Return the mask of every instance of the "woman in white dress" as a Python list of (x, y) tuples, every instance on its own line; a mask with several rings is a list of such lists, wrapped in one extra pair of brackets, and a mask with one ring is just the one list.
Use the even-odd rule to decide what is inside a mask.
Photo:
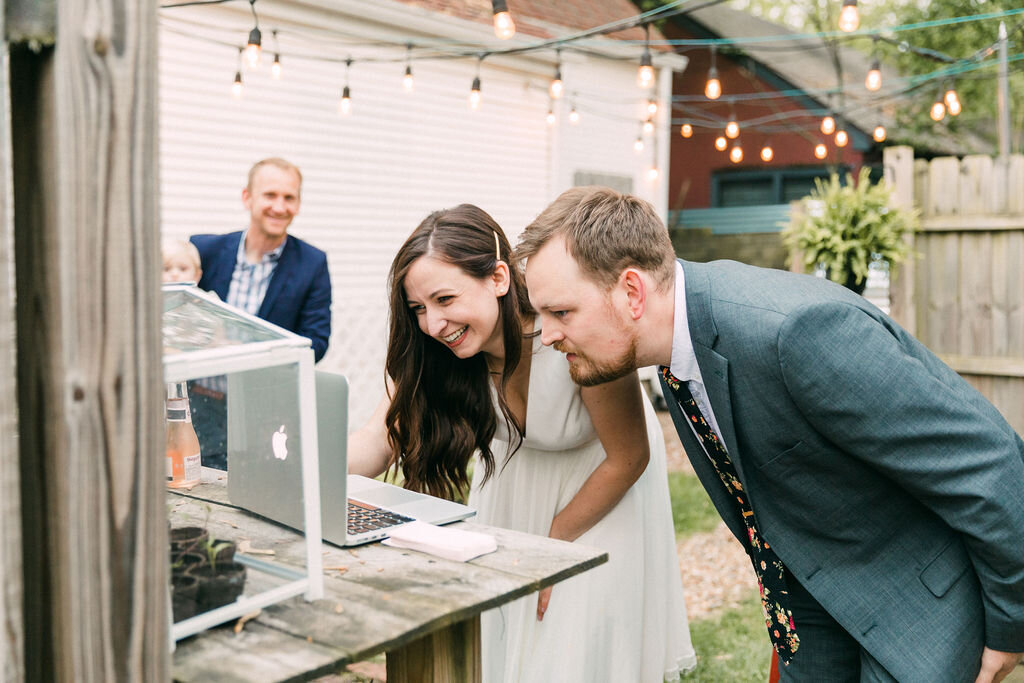
[(545, 590), (482, 615), (483, 680), (495, 683), (536, 682), (594, 683), (676, 681), (680, 672), (695, 666), (675, 549), (662, 432), (635, 374), (610, 383), (581, 389), (572, 382), (564, 355), (540, 344), (520, 269), (511, 266), (510, 246), (501, 229), (486, 212), (469, 204), (429, 215), (399, 249), (390, 272), (390, 327), (386, 366), (389, 390), (367, 425), (349, 437), (349, 469), (373, 477), (390, 468), (403, 471), (405, 486), (451, 499), (468, 491), (479, 522), (598, 547), (608, 552), (609, 562)]

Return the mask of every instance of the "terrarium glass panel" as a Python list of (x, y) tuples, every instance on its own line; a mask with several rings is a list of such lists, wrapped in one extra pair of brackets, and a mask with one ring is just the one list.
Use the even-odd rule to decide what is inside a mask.
[(211, 299), (214, 295), (204, 293), (194, 288), (164, 287), (163, 333), (165, 354), (188, 352), (267, 341), (286, 339), (286, 335), (268, 325), (246, 317), (240, 312)]

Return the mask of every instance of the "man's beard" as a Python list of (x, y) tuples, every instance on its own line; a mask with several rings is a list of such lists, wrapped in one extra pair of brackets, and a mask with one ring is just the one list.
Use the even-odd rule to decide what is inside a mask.
[(569, 368), (571, 379), (580, 386), (589, 387), (617, 380), (637, 370), (636, 360), (637, 356), (637, 340), (632, 338), (626, 351), (615, 361), (608, 363), (598, 363), (578, 351), (568, 350), (559, 341), (553, 345), (555, 349), (564, 353), (571, 353), (577, 356), (575, 361), (571, 363)]

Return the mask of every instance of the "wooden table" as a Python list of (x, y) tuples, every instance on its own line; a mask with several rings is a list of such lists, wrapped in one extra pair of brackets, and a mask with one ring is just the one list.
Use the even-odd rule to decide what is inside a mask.
[[(499, 550), (463, 564), (413, 551), (387, 547), (377, 543), (346, 550), (324, 543), (325, 599), (308, 603), (299, 596), (268, 607), (236, 633), (229, 623), (178, 642), (173, 657), (172, 674), (175, 681), (299, 681), (338, 672), (344, 666), (386, 651), (388, 683), (480, 681), (480, 613), (549, 586), (607, 561), (607, 553), (593, 548), (469, 522), (460, 522), (452, 526), (494, 535)], [(304, 546), (302, 535), (228, 506), (206, 503), (169, 492), (170, 517), (175, 527), (204, 522), (213, 536), (248, 542), (257, 550), (274, 550), (274, 556), (256, 556), (294, 567), (303, 566)], [(200, 498), (224, 500), (224, 487), (205, 483), (191, 492)], [(252, 580), (260, 581), (261, 572), (248, 572)]]

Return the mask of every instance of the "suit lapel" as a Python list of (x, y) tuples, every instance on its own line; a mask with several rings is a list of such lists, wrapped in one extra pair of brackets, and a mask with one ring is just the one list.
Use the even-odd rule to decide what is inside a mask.
[(214, 272), (210, 274), (212, 289), (223, 301), (227, 301), (228, 293), (231, 281), (237, 261), (237, 256), (240, 242), (244, 235), (244, 231), (237, 233), (237, 239), (225, 239), (219, 257), (215, 260)]
[(293, 238), (287, 235), (285, 245), (272, 276), (258, 314), (260, 318), (267, 319), (277, 297), (285, 288), (294, 270), (294, 263), (297, 258), (297, 252)]

